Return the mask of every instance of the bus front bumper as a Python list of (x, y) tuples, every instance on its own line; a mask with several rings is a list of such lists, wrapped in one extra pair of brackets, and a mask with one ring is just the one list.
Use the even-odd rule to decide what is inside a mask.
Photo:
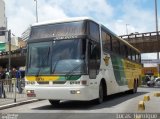
[(33, 86), (27, 86), (25, 87), (27, 94), (27, 96), (30, 97), (34, 97), (38, 99), (45, 99), (62, 100), (82, 100), (86, 101), (88, 100), (92, 100), (98, 97), (88, 86), (84, 86), (70, 87), (41, 87), (35, 86), (33, 89)]

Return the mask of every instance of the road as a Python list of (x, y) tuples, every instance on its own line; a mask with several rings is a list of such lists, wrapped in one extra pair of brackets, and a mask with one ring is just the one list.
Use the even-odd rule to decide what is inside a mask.
[[(62, 119), (80, 119), (85, 117), (89, 119), (89, 118), (96, 119), (98, 118), (105, 119), (119, 118), (121, 119), (124, 115), (121, 115), (121, 113), (125, 113), (125, 116), (129, 117), (134, 115), (126, 115), (127, 112), (128, 113), (155, 113), (159, 113), (160, 115), (160, 97), (154, 97), (153, 94), (155, 92), (160, 91), (160, 88), (139, 88), (137, 93), (133, 94), (121, 93), (110, 96), (107, 97), (103, 104), (97, 105), (92, 102), (69, 101), (62, 101), (58, 107), (52, 107), (48, 101), (49, 100), (44, 100), (32, 103), (19, 106), (7, 109), (1, 110), (0, 109), (0, 113), (5, 114), (7, 113), (12, 114), (17, 114), (18, 112), (19, 119), (23, 118), (21, 117), (22, 115), (24, 119), (35, 118), (36, 115), (38, 119), (48, 118), (52, 117), (53, 119), (57, 119), (55, 118)], [(138, 111), (138, 102), (142, 100), (143, 100), (144, 95), (149, 95), (151, 99), (150, 101), (146, 102), (145, 103), (145, 111)], [(3, 117), (3, 116), (4, 115), (0, 116)], [(54, 118), (53, 117), (54, 114)]]

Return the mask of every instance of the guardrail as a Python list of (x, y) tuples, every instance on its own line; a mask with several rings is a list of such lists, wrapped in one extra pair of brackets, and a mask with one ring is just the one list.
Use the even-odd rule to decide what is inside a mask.
[(7, 99), (14, 100), (15, 103), (16, 101), (17, 100), (26, 99), (27, 97), (25, 93), (24, 86), (25, 88), (25, 83), (24, 79), (17, 79), (13, 78), (15, 79), (0, 79), (0, 99), (4, 99), (9, 100)]
[(118, 37), (120, 37), (126, 39), (132, 38), (145, 37), (150, 36), (148, 37), (153, 36), (159, 36), (160, 35), (160, 31), (156, 32), (152, 32), (140, 33), (137, 32), (129, 34), (130, 35), (122, 35)]

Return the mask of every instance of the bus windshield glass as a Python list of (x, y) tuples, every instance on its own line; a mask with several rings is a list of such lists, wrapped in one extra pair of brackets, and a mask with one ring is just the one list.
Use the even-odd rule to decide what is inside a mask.
[(38, 73), (43, 74), (49, 74), (50, 72), (50, 63), (51, 65), (50, 58), (51, 58), (50, 54), (51, 46), (51, 42), (43, 42), (39, 43), (33, 43), (29, 45), (29, 57), (28, 62), (29, 60), (28, 65), (28, 72), (26, 73), (34, 75), (38, 75)]
[(60, 38), (65, 36), (66, 37), (76, 36), (80, 35), (84, 35), (86, 31), (85, 25), (86, 26), (84, 21), (79, 21), (77, 22), (70, 22), (62, 23), (52, 24), (37, 26), (32, 27), (31, 31), (31, 35), (30, 40), (37, 39), (48, 38), (52, 38), (54, 37), (59, 39)]
[(75, 74), (84, 74), (86, 71), (85, 59), (86, 45), (86, 40), (80, 39), (72, 39), (68, 40), (56, 40), (49, 42), (33, 43), (29, 45), (29, 55), (27, 73), (29, 75), (56, 75), (60, 74), (64, 75), (70, 72), (74, 73)]
[(79, 67), (73, 71), (75, 72), (73, 73), (84, 73), (85, 69), (84, 71), (85, 50), (86, 46), (85, 44), (86, 40), (78, 39), (74, 39), (76, 40), (61, 40), (53, 41), (52, 64), (52, 74), (64, 74), (72, 70), (76, 67)]

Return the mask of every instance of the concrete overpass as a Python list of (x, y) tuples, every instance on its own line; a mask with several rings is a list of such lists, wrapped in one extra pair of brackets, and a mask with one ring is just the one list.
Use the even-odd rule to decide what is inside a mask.
[(135, 47), (141, 51), (143, 53), (159, 52), (160, 52), (160, 31), (158, 32), (150, 32), (142, 33), (138, 33), (132, 34), (134, 33), (127, 35), (125, 35), (119, 36), (130, 43)]
[[(22, 48), (22, 50), (18, 52), (16, 51), (11, 51), (11, 67), (16, 67), (25, 66), (26, 58), (26, 48), (24, 51)], [(8, 67), (9, 57), (8, 53), (9, 54), (8, 52), (4, 52), (6, 53), (1, 53), (0, 56), (0, 66), (4, 67)]]

